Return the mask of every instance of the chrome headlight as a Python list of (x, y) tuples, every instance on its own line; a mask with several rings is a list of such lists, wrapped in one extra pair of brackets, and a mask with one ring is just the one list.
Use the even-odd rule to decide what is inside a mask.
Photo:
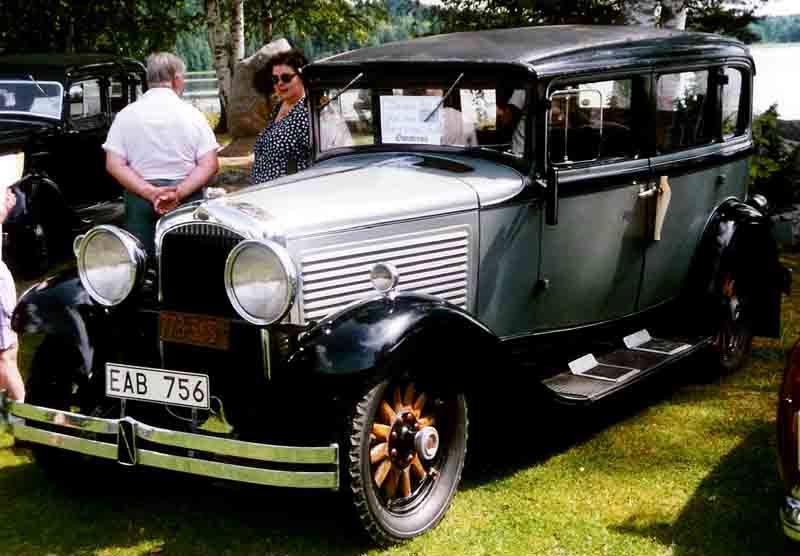
[(114, 226), (102, 225), (92, 229), (82, 238), (77, 246), (77, 257), (79, 274), (82, 284), (92, 299), (104, 306), (114, 306), (125, 300), (140, 283), (144, 273), (146, 253), (140, 242), (131, 234)]
[(247, 240), (238, 244), (230, 253), (227, 259), (224, 278), (227, 295), (235, 309), (245, 320), (258, 325), (268, 325), (277, 321), (284, 317), (291, 307), (294, 300), (297, 286), (297, 273), (294, 263), (283, 248), (270, 241)]

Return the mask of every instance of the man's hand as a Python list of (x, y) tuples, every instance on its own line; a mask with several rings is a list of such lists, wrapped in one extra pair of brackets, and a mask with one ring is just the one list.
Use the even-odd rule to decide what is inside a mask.
[(12, 210), (16, 204), (17, 200), (16, 195), (12, 192), (10, 188), (7, 188), (5, 192), (5, 196), (1, 205), (0, 206), (0, 223), (4, 222), (7, 216)]
[(179, 194), (177, 188), (178, 187), (158, 187), (156, 192), (151, 201), (155, 211), (159, 215), (163, 215), (170, 211), (176, 209), (180, 202)]

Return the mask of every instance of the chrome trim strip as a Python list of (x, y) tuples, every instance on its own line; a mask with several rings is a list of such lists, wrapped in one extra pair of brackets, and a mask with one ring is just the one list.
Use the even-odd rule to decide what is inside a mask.
[(10, 414), (25, 419), (53, 424), (99, 434), (116, 434), (118, 429), (118, 420), (97, 418), (64, 411), (55, 410), (27, 404), (19, 404), (10, 400), (8, 409)]
[(791, 539), (796, 541), (800, 541), (800, 501), (790, 496), (785, 496), (779, 511), (779, 515), (785, 535)]
[(11, 428), (13, 435), (16, 439), (44, 445), (97, 457), (113, 460), (117, 460), (117, 446), (114, 444), (76, 437), (56, 432), (37, 429), (18, 422), (12, 421)]
[(137, 422), (136, 427), (137, 437), (158, 444), (202, 451), (248, 459), (281, 463), (304, 464), (337, 464), (337, 447), (333, 445), (324, 447), (294, 447), (263, 444), (175, 431), (153, 427)]
[(338, 489), (338, 474), (334, 472), (305, 472), (274, 470), (246, 467), (237, 465), (163, 454), (146, 450), (139, 450), (139, 464), (152, 467), (211, 477), (226, 479), (241, 482), (282, 487)]
[[(235, 481), (284, 487), (337, 489), (339, 485), (338, 466), (338, 445), (303, 447), (271, 445), (169, 430), (150, 426), (126, 417), (125, 422), (132, 424), (136, 438), (162, 445), (197, 451), (201, 457), (191, 457), (169, 454), (133, 447), (136, 464)], [(117, 440), (121, 419), (104, 419), (14, 402), (0, 397), (0, 414), (8, 415), (11, 433), (20, 440), (117, 461), (119, 448)], [(202, 454), (229, 456), (263, 462), (331, 466), (336, 468), (323, 471), (301, 471), (268, 469), (203, 459)], [(71, 429), (113, 436), (113, 443), (75, 436), (66, 433)], [(65, 432), (43, 430), (31, 425), (29, 421), (64, 426)]]

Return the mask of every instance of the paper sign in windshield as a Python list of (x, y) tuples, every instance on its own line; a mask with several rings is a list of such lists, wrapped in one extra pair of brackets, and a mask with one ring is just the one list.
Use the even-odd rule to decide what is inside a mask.
[(381, 135), (383, 143), (426, 144), (437, 145), (441, 144), (442, 136), (441, 110), (436, 110), (441, 100), (441, 96), (380, 96), (381, 120)]

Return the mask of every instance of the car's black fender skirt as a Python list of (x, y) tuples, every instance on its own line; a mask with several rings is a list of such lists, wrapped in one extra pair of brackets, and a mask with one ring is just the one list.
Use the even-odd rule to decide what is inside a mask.
[(719, 206), (709, 220), (693, 261), (688, 287), (689, 298), (693, 301), (716, 302), (732, 292), (747, 305), (748, 316), (755, 335), (775, 337), (780, 336), (780, 310), (781, 294), (789, 291), (792, 276), (779, 260), (777, 246), (772, 234), (772, 225), (769, 217), (750, 204), (734, 199), (728, 199)]
[[(401, 293), (391, 296), (381, 296), (361, 302), (322, 321), (300, 337), (297, 350), (287, 359), (287, 370), (296, 376), (320, 376), (331, 379), (336, 377), (371, 381), (380, 380), (395, 372), (402, 372), (412, 366), (433, 362), (438, 362), (435, 372), (461, 386), (467, 387), (480, 358), (496, 358), (501, 347), (499, 339), (490, 329), (467, 312), (436, 297), (417, 293)], [(392, 365), (401, 358), (409, 361), (410, 365)]]
[(102, 328), (91, 321), (105, 318), (104, 310), (93, 302), (81, 283), (76, 269), (70, 269), (39, 283), (22, 294), (12, 315), (12, 328), (19, 334), (45, 334), (48, 338), (55, 339), (63, 346), (75, 348), (80, 355), (81, 363), (80, 369), (70, 369), (89, 374), (92, 368), (96, 344), (98, 340), (94, 331)]

